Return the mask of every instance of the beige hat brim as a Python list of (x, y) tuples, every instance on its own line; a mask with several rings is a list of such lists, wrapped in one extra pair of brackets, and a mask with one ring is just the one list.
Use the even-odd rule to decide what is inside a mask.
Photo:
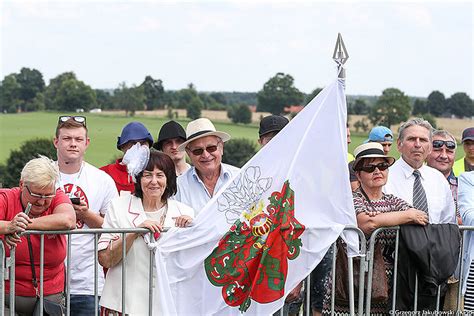
[(177, 149), (180, 151), (185, 151), (186, 146), (191, 142), (200, 138), (201, 138), (209, 136), (216, 136), (220, 138), (223, 142), (225, 142), (231, 139), (231, 136), (228, 134), (224, 132), (216, 131), (210, 131), (198, 135), (187, 140), (183, 143), (180, 145), (179, 145)]

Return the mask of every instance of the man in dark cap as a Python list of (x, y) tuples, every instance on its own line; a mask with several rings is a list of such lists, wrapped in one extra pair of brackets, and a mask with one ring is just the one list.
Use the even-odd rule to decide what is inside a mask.
[(169, 121), (162, 126), (159, 132), (158, 138), (157, 142), (153, 146), (154, 148), (163, 152), (172, 158), (176, 169), (176, 173), (178, 176), (182, 174), (188, 170), (191, 166), (186, 162), (185, 155), (185, 151), (178, 151), (179, 144), (180, 145), (186, 141), (186, 134), (182, 126), (178, 123), (174, 121)]
[(263, 147), (290, 122), (288, 119), (282, 116), (276, 115), (271, 115), (263, 118), (260, 123), (258, 143)]
[[(125, 154), (134, 144), (139, 143), (150, 147), (153, 143), (153, 138), (145, 126), (139, 122), (129, 122), (122, 130), (121, 134), (118, 138), (117, 143), (117, 149), (121, 151)], [(122, 164), (122, 157), (114, 163), (99, 168), (110, 175), (114, 181), (120, 195), (124, 193), (128, 194), (128, 192), (133, 193), (134, 191), (134, 183), (130, 175), (128, 174), (126, 165)]]
[(455, 176), (459, 176), (462, 173), (466, 171), (474, 171), (474, 127), (469, 127), (464, 130), (462, 134), (462, 142), (465, 155), (464, 157), (456, 161), (453, 166), (453, 169)]

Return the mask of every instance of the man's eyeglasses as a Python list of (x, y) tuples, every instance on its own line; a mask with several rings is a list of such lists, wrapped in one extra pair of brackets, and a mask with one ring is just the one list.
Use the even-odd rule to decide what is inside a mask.
[(187, 149), (195, 156), (199, 156), (203, 154), (205, 149), (208, 153), (212, 153), (215, 152), (218, 148), (219, 143), (215, 145), (211, 145), (204, 148), (199, 148), (191, 150), (192, 149)]
[(60, 116), (58, 120), (58, 124), (64, 123), (70, 119), (72, 119), (76, 122), (82, 124), (85, 128), (86, 124), (86, 117), (84, 116)]
[(446, 145), (447, 148), (451, 150), (455, 150), (456, 148), (456, 143), (453, 141), (435, 140), (434, 139), (432, 143), (433, 147), (433, 148), (438, 149), (443, 147), (443, 145)]
[(383, 163), (374, 164), (370, 164), (365, 166), (361, 166), (360, 169), (362, 171), (366, 171), (364, 172), (370, 173), (374, 172), (376, 168), (380, 170), (381, 171), (383, 171), (389, 168), (389, 164), (386, 162), (381, 162)]
[(30, 196), (31, 196), (38, 199), (50, 199), (54, 197), (55, 197), (56, 194), (46, 195), (37, 194), (32, 192), (31, 191), (27, 185), (25, 185), (26, 188)]

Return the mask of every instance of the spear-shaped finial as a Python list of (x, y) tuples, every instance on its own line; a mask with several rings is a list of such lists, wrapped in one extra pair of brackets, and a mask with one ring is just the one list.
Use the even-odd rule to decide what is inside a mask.
[(345, 71), (343, 66), (349, 57), (349, 56), (345, 47), (342, 37), (340, 33), (338, 33), (338, 35), (333, 55), (333, 60), (337, 63), (338, 67), (338, 77), (341, 78), (345, 78)]

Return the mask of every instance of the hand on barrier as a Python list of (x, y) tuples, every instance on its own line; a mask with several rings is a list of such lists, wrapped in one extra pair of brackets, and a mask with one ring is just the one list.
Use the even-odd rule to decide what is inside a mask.
[(21, 240), (19, 236), (15, 233), (11, 234), (9, 234), (4, 237), (5, 242), (10, 249), (17, 246), (18, 243), (22, 241)]
[(28, 225), (28, 224), (32, 223), (31, 219), (26, 214), (22, 213), (18, 213), (9, 223), (7, 226), (7, 229), (8, 233), (20, 233), (25, 231)]
[(175, 226), (183, 228), (183, 227), (187, 227), (192, 225), (191, 224), (193, 220), (190, 216), (184, 215), (177, 217), (172, 217), (173, 220), (175, 220)]
[(141, 223), (138, 227), (141, 228), (146, 228), (150, 230), (154, 235), (155, 239), (159, 238), (160, 234), (161, 230), (162, 232), (162, 227), (157, 221), (153, 220), (145, 220), (145, 221)]

